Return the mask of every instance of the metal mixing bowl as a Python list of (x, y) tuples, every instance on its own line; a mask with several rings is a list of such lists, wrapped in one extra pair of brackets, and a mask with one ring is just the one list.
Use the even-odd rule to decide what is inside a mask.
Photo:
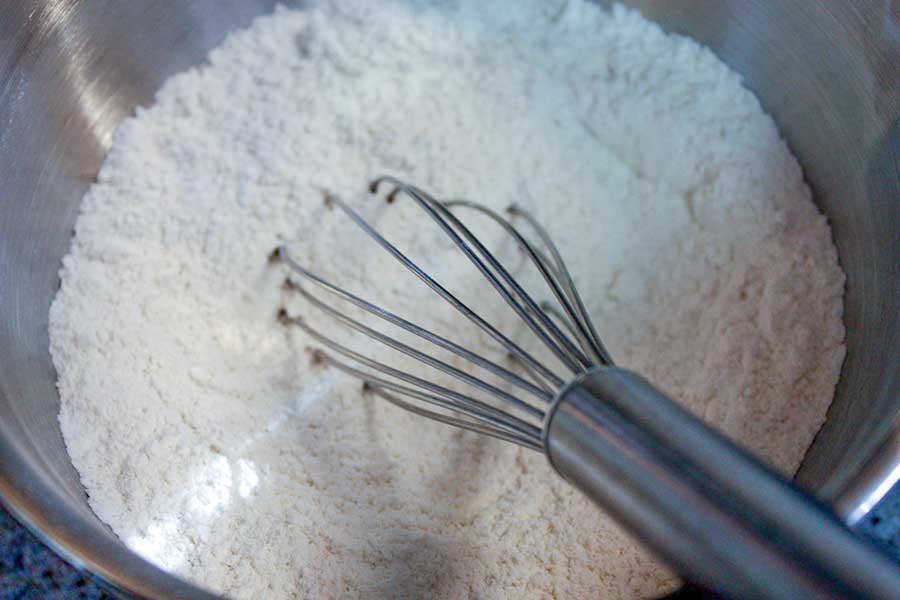
[[(82, 487), (66, 453), (57, 420), (58, 400), (48, 346), (47, 320), (49, 303), (57, 290), (59, 262), (67, 250), (80, 199), (97, 172), (117, 123), (138, 105), (147, 104), (166, 77), (198, 63), (232, 29), (247, 25), (254, 16), (272, 9), (270, 0), (196, 0), (192, 2), (91, 0), (19, 0), (0, 3), (0, 459), (0, 498), (8, 509), (71, 562), (86, 567), (121, 590), (152, 597), (206, 597), (203, 591), (159, 570), (132, 553), (91, 513)], [(741, 75), (775, 118), (803, 166), (819, 205), (830, 219), (847, 279), (846, 312), (848, 355), (829, 417), (807, 456), (797, 478), (831, 500), (849, 523), (860, 519), (900, 476), (900, 439), (897, 426), (900, 361), (900, 253), (898, 246), (900, 191), (898, 114), (900, 107), (900, 25), (887, 0), (844, 2), (774, 2), (739, 0), (640, 0), (630, 3), (669, 30), (687, 34), (706, 44)]]

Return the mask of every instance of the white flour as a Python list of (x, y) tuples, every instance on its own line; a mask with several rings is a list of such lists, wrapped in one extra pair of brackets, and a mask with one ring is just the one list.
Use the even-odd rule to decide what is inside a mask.
[(616, 362), (637, 370), (788, 472), (794, 470), (826, 414), (843, 356), (842, 277), (826, 221), (813, 206), (799, 166), (754, 98), (713, 54), (618, 7), (607, 13), (578, 0), (505, 2), (363, 2), (337, 1), (295, 13), (282, 9), (227, 39), (205, 66), (171, 78), (152, 105), (121, 125), (97, 182), (86, 196), (51, 317), (51, 350), (59, 375), (62, 431), (95, 511), (133, 550), (178, 574), (235, 597), (627, 598), (651, 595), (674, 579), (597, 510), (554, 475), (541, 455), (430, 423), (360, 395), (358, 381), (309, 364), (304, 335), (275, 323), (279, 306), (303, 311), (279, 286), (285, 273), (265, 260), (279, 240), (298, 240), (294, 250), (306, 263), (420, 322), (452, 331), (449, 315), (417, 287), (381, 274), (388, 261), (321, 201), (324, 189), (355, 202), (404, 246), (430, 249), (425, 266), (450, 276), (465, 296), (486, 289), (406, 201), (389, 206), (358, 195), (370, 178), (386, 171), (447, 197), (467, 196), (500, 209), (515, 201), (532, 211), (557, 240)]

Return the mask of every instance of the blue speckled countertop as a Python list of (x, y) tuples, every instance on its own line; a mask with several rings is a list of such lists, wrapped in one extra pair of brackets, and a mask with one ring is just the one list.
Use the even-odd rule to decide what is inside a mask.
[(110, 599), (115, 598), (103, 590), (92, 577), (69, 565), (40, 542), (0, 506), (0, 600), (29, 600)]
[[(66, 600), (79, 598), (92, 600), (113, 598), (89, 575), (79, 571), (65, 562), (40, 542), (5, 511), (0, 507), (0, 600), (29, 600), (33, 599)], [(900, 485), (897, 485), (858, 528), (859, 532), (878, 541), (900, 562)]]

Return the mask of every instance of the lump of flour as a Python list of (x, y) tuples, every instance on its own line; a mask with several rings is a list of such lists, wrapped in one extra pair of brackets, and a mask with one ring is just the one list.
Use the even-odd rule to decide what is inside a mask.
[(618, 6), (606, 11), (580, 0), (503, 2), (337, 1), (301, 10), (279, 9), (226, 39), (203, 66), (173, 77), (161, 88), (154, 104), (122, 123), (95, 185), (87, 193), (50, 317), (51, 350), (59, 377), (61, 430), (95, 512), (136, 552), (165, 568), (231, 597), (633, 598), (650, 596), (676, 580), (604, 515), (555, 476), (540, 454), (451, 429), (363, 397), (357, 380), (310, 363), (303, 333), (280, 326), (274, 315), (287, 302), (282, 271), (264, 260), (275, 244), (287, 239), (305, 263), (417, 321), (452, 330), (450, 313), (431, 312), (437, 300), (382, 276), (386, 258), (351, 243), (350, 226), (321, 202), (324, 191), (355, 201), (372, 219), (396, 222), (390, 234), (398, 244), (424, 250), (427, 267), (442, 270), (465, 294), (485, 289), (471, 268), (444, 261), (453, 249), (429, 233), (409, 206), (365, 205), (358, 194), (375, 174), (390, 173), (446, 197), (468, 197), (500, 210), (515, 201), (536, 216), (557, 240), (602, 335), (618, 363), (636, 370), (786, 472), (793, 472), (824, 418), (843, 359), (842, 278), (826, 219), (816, 210), (798, 164), (753, 95), (711, 52)]

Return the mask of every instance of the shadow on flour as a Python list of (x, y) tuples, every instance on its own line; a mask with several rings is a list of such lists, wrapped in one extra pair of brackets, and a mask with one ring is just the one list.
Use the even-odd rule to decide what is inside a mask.
[[(421, 598), (444, 596), (460, 576), (457, 566), (459, 558), (452, 540), (438, 532), (410, 523), (392, 519), (389, 514), (408, 510), (403, 493), (393, 473), (395, 466), (383, 447), (377, 443), (378, 425), (373, 420), (375, 408), (370, 399), (349, 398), (345, 400), (365, 402), (365, 430), (337, 432), (343, 451), (334, 451), (322, 445), (322, 439), (299, 435), (294, 437), (303, 454), (309, 458), (303, 462), (309, 479), (315, 482), (315, 493), (325, 498), (325, 503), (346, 512), (346, 518), (337, 518), (327, 533), (328, 542), (339, 552), (352, 554), (353, 569), (334, 575), (336, 589), (332, 590), (338, 596), (345, 594), (374, 599), (403, 598)], [(364, 444), (366, 471), (355, 473), (346, 461), (346, 444)], [(356, 497), (349, 497), (347, 488), (341, 485), (341, 477), (356, 476), (363, 479), (366, 489)], [(362, 513), (367, 509), (364, 505), (377, 495), (377, 505), (389, 507), (388, 514), (366, 518)], [(452, 461), (456, 466), (461, 472), (463, 461)]]

